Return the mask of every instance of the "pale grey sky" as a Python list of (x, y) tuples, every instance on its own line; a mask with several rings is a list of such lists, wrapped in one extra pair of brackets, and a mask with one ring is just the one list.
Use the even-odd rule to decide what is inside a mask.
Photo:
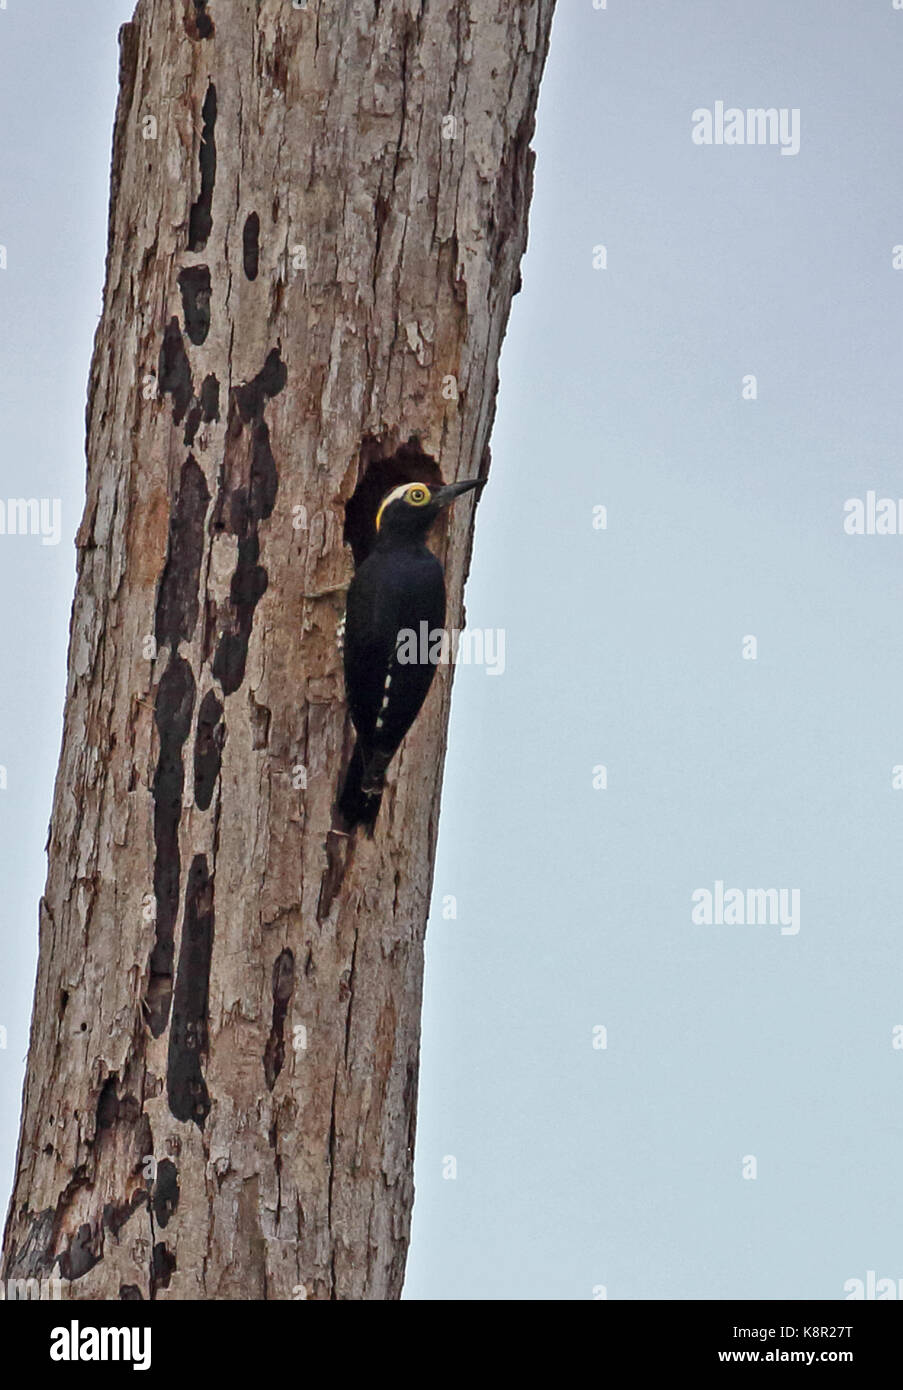
[[(406, 1294), (410, 1298), (670, 1298), (842, 1298), (848, 1279), (903, 1276), (903, 1081), (900, 871), (903, 793), (892, 790), (893, 767), (903, 764), (902, 536), (844, 534), (846, 500), (901, 496), (901, 272), (893, 269), (893, 247), (903, 243), (903, 189), (899, 161), (903, 16), (888, 0), (684, 0), (560, 1), (534, 142), (538, 157), (528, 256), (504, 351), (491, 480), (481, 503), (467, 607), (471, 624), (506, 630), (505, 674), (461, 666), (456, 681), (427, 965), (414, 1226)], [(0, 1190), (9, 1193), (32, 990), (44, 842), (59, 742), (76, 525), (82, 508), (84, 390), (102, 283), (118, 28), (133, 7), (118, 0), (11, 0), (0, 14), (0, 322), (0, 497), (61, 498), (62, 543), (0, 535), (0, 767), (0, 868), (4, 890), (0, 950)], [(799, 147), (694, 144), (694, 113), (717, 105), (798, 111)], [(800, 929), (691, 921), (694, 891), (798, 889)]]

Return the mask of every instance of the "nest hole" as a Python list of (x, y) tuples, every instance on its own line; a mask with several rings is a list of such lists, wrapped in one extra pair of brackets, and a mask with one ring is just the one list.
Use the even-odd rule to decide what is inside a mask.
[(367, 437), (361, 446), (359, 482), (345, 508), (344, 541), (351, 547), (355, 565), (359, 565), (371, 551), (376, 539), (376, 515), (386, 494), (403, 483), (421, 481), (432, 487), (441, 486), (443, 481), (436, 459), (421, 450), (419, 440), (412, 438), (390, 455), (384, 455), (382, 441)]

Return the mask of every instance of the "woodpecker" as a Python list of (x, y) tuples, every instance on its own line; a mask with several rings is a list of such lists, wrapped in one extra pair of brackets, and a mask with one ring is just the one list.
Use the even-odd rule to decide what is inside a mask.
[(357, 739), (337, 806), (348, 831), (362, 823), (370, 835), (380, 806), (386, 769), (423, 704), (435, 674), (433, 661), (399, 661), (399, 645), (405, 632), (420, 634), (424, 622), (428, 633), (444, 628), (446, 604), (444, 573), (440, 562), (425, 545), (427, 533), (442, 509), (463, 494), (485, 483), (482, 478), (442, 486), (413, 481), (396, 487), (385, 495), (375, 517), (375, 546), (356, 569), (347, 595), (343, 652), (347, 700)]

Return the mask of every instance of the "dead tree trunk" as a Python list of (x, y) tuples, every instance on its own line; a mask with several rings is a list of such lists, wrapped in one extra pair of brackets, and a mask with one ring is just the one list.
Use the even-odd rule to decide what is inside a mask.
[[(122, 29), (105, 299), (89, 384), (87, 504), (79, 535), (64, 734), (50, 831), (48, 884), (40, 909), (40, 955), (16, 1177), (3, 1251), (6, 1277), (64, 1277), (70, 1298), (397, 1298), (402, 1286), (411, 1207), (423, 938), (431, 884), (450, 681), (445, 669), (395, 764), (373, 841), (336, 835), (332, 809), (350, 744), (336, 631), (354, 549), (365, 549), (376, 494), (438, 467), (446, 481), (486, 470), (500, 350), (525, 240), (532, 167), (529, 140), (555, 0), (139, 0), (133, 22)], [(458, 625), (473, 519), (470, 502), (457, 507), (438, 540), (447, 565), (450, 623)]]

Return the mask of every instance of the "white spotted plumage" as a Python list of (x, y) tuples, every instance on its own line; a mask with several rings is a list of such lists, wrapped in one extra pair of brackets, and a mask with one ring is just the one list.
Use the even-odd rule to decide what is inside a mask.
[(384, 693), (380, 708), (380, 713), (375, 722), (375, 728), (379, 729), (383, 727), (383, 723), (382, 714), (385, 710), (389, 701), (389, 689), (391, 685), (392, 676), (390, 671), (386, 676), (384, 684)]

